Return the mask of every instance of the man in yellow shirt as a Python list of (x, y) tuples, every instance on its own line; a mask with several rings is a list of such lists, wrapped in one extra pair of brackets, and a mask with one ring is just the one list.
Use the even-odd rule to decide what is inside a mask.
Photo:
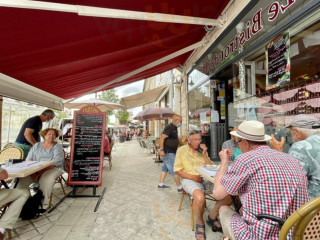
[[(205, 201), (203, 179), (195, 169), (200, 167), (204, 167), (206, 163), (207, 164), (213, 164), (210, 160), (207, 153), (207, 148), (204, 144), (200, 144), (201, 142), (201, 131), (190, 131), (188, 139), (188, 144), (178, 148), (176, 155), (174, 166), (174, 172), (179, 176), (183, 178), (181, 183), (183, 188), (188, 194), (192, 195), (194, 200), (193, 205), (194, 213), (196, 217), (196, 239), (206, 239), (205, 231), (205, 227), (203, 217), (205, 206)], [(201, 149), (199, 151), (199, 145)]]

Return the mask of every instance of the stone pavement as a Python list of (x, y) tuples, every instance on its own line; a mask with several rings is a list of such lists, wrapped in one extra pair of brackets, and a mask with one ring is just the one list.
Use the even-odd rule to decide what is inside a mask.
[[(56, 209), (51, 214), (47, 213), (32, 221), (18, 221), (12, 233), (13, 239), (36, 240), (40, 239), (51, 240), (80, 240), (84, 239), (131, 240), (157, 239), (170, 240), (184, 240), (195, 239), (190, 222), (190, 210), (189, 199), (185, 197), (181, 211), (177, 211), (181, 196), (177, 193), (172, 175), (168, 175), (165, 183), (173, 188), (169, 190), (158, 190), (157, 186), (159, 179), (161, 167), (152, 160), (153, 154), (145, 153), (139, 153), (140, 147), (137, 140), (123, 143), (117, 143), (113, 153), (113, 167), (110, 171), (107, 163), (104, 169), (102, 187), (97, 188), (99, 194), (104, 187), (108, 187), (97, 213), (93, 212), (98, 198), (68, 198)], [(222, 239), (222, 233), (213, 233), (210, 228), (206, 226), (207, 239)], [(54, 190), (54, 203), (64, 196), (58, 183)], [(92, 194), (92, 189), (79, 189), (79, 191), (88, 194)], [(212, 209), (214, 202), (207, 201), (208, 209)], [(72, 189), (66, 187), (67, 193)], [(209, 214), (206, 210), (205, 217)]]

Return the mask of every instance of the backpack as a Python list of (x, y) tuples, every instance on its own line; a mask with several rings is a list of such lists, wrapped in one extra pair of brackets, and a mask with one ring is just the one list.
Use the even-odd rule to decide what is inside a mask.
[[(28, 198), (23, 207), (20, 214), (20, 218), (22, 218), (22, 220), (27, 220), (34, 219), (39, 217), (39, 214), (43, 212), (42, 202), (41, 202), (43, 198), (43, 192), (39, 189), (36, 194), (31, 197)], [(39, 205), (42, 208), (40, 209), (39, 210)]]

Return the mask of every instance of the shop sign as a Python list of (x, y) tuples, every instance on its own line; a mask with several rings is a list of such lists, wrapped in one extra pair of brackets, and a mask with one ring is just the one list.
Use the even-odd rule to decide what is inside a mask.
[(219, 101), (224, 101), (224, 97), (222, 96), (218, 96), (217, 99)]
[(272, 42), (267, 45), (266, 49), (267, 69), (267, 73), (266, 78), (267, 88), (271, 88), (275, 86), (281, 86), (290, 81), (290, 46), (289, 35), (288, 33), (275, 38)]
[(220, 107), (221, 119), (224, 120), (225, 118), (225, 101), (223, 100), (221, 101), (220, 102)]
[(211, 110), (211, 122), (219, 122), (219, 114), (217, 110)]
[[(209, 75), (220, 65), (227, 60), (237, 52), (239, 53), (239, 49), (255, 35), (260, 32), (263, 28), (262, 22), (262, 9), (260, 8), (246, 24), (245, 30), (242, 31), (234, 37), (234, 39), (228, 44), (219, 52), (214, 54), (213, 55), (211, 60), (207, 58), (201, 65), (201, 67), (197, 68), (200, 72)], [(278, 1), (274, 1), (269, 7), (266, 14), (268, 15), (268, 21), (274, 21), (278, 17), (280, 13), (283, 14), (297, 1), (295, 0), (286, 0), (285, 3), (279, 3)]]

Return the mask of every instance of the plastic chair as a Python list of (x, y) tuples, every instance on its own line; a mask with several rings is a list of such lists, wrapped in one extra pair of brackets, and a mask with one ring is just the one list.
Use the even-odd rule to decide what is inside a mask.
[(24, 157), (24, 153), (22, 149), (18, 147), (14, 146), (12, 147), (8, 147), (4, 149), (0, 152), (0, 164), (3, 164), (6, 160), (11, 159), (23, 159)]
[(279, 228), (281, 229), (279, 237), (279, 240), (286, 240), (289, 232), (293, 227), (293, 233), (292, 238), (293, 240), (312, 239), (320, 239), (320, 229), (319, 231), (320, 223), (320, 196), (313, 199), (302, 206), (297, 210), (286, 220), (277, 217), (264, 214), (261, 214), (256, 217), (259, 219), (271, 219), (271, 220), (279, 223)]

